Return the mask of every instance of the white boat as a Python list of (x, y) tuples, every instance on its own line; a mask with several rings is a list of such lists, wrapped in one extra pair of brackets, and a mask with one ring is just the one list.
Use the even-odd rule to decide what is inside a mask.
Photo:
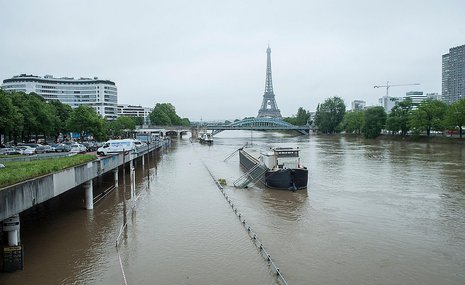
[(211, 144), (213, 143), (213, 135), (211, 133), (205, 132), (200, 134), (199, 141), (200, 143)]

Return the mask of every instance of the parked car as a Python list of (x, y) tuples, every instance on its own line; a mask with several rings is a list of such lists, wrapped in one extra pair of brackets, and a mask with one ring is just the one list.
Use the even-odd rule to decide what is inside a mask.
[(69, 152), (71, 150), (71, 146), (66, 144), (55, 144), (51, 146), (55, 149), (55, 152)]
[(89, 141), (81, 143), (87, 148), (87, 151), (96, 151), (98, 147), (96, 143), (92, 141)]
[(55, 150), (49, 145), (42, 145), (38, 146), (35, 150), (36, 150), (36, 153), (45, 153), (54, 152)]
[(19, 145), (21, 146), (17, 146), (16, 148), (21, 150), (21, 154), (26, 155), (32, 155), (36, 154), (36, 152), (35, 148), (25, 145)]
[(72, 145), (71, 143), (71, 148), (70, 152), (75, 153), (85, 153), (87, 152), (87, 148), (83, 145), (78, 143), (73, 143)]
[(9, 148), (0, 148), (0, 155), (9, 155), (22, 154), (22, 150), (17, 148), (11, 147)]

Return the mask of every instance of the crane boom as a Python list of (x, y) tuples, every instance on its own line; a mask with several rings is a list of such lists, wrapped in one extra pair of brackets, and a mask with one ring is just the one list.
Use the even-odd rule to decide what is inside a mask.
[(405, 86), (420, 85), (420, 83), (401, 84), (389, 84), (389, 81), (387, 81), (386, 85), (376, 85), (372, 87), (377, 88), (384, 88), (385, 86), (386, 90), (386, 96), (390, 95), (389, 94), (389, 89), (390, 87), (399, 86)]

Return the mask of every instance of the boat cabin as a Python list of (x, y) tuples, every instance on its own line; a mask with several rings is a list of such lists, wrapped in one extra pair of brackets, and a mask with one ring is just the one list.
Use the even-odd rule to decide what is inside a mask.
[(276, 148), (267, 150), (261, 152), (261, 161), (270, 169), (274, 169), (278, 168), (282, 169), (301, 168), (299, 154), (300, 150), (297, 148), (288, 148)]

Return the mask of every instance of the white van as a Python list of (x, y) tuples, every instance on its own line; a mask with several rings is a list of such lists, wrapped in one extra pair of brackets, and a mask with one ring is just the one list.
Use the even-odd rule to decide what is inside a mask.
[(103, 146), (97, 149), (97, 155), (106, 155), (114, 153), (120, 153), (124, 151), (131, 151), (131, 152), (136, 150), (136, 146), (134, 142), (132, 140), (128, 140), (122, 139), (124, 140), (110, 140), (106, 142)]

